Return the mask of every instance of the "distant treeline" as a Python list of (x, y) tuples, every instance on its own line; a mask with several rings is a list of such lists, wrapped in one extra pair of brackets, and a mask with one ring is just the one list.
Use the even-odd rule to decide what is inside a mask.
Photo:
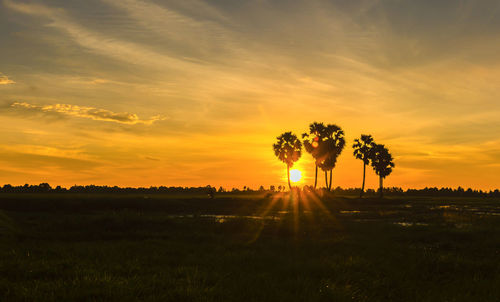
[[(398, 187), (393, 187), (389, 188), (383, 188), (384, 195), (391, 196), (416, 196), (439, 197), (500, 197), (500, 193), (499, 189), (487, 191), (471, 189), (472, 188), (465, 189), (461, 187), (455, 188), (439, 188), (435, 187), (419, 189), (408, 189), (404, 190)], [(345, 189), (338, 187), (333, 191), (336, 193), (348, 195), (359, 195), (361, 188), (351, 188)], [(377, 196), (377, 191), (368, 188), (365, 192), (366, 196), (367, 195)]]
[[(285, 192), (285, 186), (271, 186), (266, 188), (262, 185), (257, 189), (253, 189), (249, 187), (226, 189), (222, 187), (217, 188), (209, 185), (202, 187), (168, 187), (164, 186), (154, 187), (137, 187), (100, 186), (94, 185), (80, 186), (76, 185), (69, 188), (65, 188), (60, 186), (53, 187), (46, 183), (42, 183), (38, 185), (31, 185), (27, 184), (20, 186), (14, 186), (7, 184), (0, 188), (0, 193), (77, 193), (86, 194), (99, 193), (103, 194), (107, 193), (118, 194), (160, 194), (183, 193), (198, 193), (203, 194), (239, 192), (254, 193), (264, 192), (268, 193), (273, 192)], [(420, 189), (404, 189), (392, 186), (392, 188), (384, 188), (384, 193), (388, 196), (415, 196), (444, 197), (500, 197), (500, 192), (498, 189), (489, 191), (475, 190), (470, 188), (466, 189), (461, 187), (455, 188), (439, 188), (435, 187)], [(359, 195), (362, 188), (345, 188), (338, 187), (332, 190), (335, 194), (344, 195)], [(367, 189), (364, 194), (376, 196), (378, 192), (372, 189)], [(305, 186), (302, 190), (307, 191), (314, 190), (313, 186)]]

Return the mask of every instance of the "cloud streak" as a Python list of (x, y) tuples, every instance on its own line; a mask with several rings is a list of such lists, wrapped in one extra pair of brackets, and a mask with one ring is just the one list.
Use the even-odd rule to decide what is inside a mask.
[(64, 10), (51, 8), (43, 5), (33, 4), (18, 3), (8, 0), (4, 0), (5, 6), (15, 11), (28, 15), (41, 16), (47, 18), (51, 21), (47, 26), (55, 28), (67, 34), (77, 43), (81, 46), (100, 54), (130, 63), (140, 64), (152, 67), (170, 68), (180, 70), (191, 68), (196, 65), (189, 62), (172, 57), (155, 51), (134, 43), (103, 35), (87, 29), (79, 25), (68, 18)]
[(7, 77), (7, 76), (2, 74), (1, 72), (0, 75), (0, 85), (3, 85), (14, 84), (15, 82)]
[(165, 120), (166, 118), (159, 115), (151, 117), (150, 119), (140, 119), (136, 114), (125, 112), (121, 112), (117, 113), (112, 111), (91, 107), (82, 106), (67, 104), (39, 105), (22, 102), (15, 102), (11, 104), (11, 108), (44, 113), (56, 113), (64, 115), (90, 119), (98, 121), (116, 122), (117, 123), (133, 125), (137, 124), (152, 125), (155, 121)]

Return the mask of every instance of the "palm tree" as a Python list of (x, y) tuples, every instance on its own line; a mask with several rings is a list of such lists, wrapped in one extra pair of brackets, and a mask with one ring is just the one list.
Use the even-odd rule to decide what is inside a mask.
[(296, 135), (291, 132), (286, 132), (281, 135), (277, 137), (277, 143), (273, 144), (274, 153), (280, 161), (284, 162), (287, 166), (288, 185), (291, 191), (290, 176), (290, 169), (293, 165), (301, 156), (302, 143), (297, 137)]
[(363, 160), (363, 178), (361, 190), (360, 194), (360, 198), (362, 198), (364, 192), (365, 182), (366, 167), (370, 162), (370, 158), (371, 152), (375, 144), (372, 135), (361, 135), (361, 139), (355, 139), (353, 146), (354, 151), (353, 153), (356, 158)]
[(305, 151), (311, 154), (315, 161), (315, 177), (314, 188), (315, 190), (317, 185), (318, 165), (321, 163), (320, 160), (321, 159), (319, 151), (320, 151), (319, 145), (323, 142), (325, 129), (326, 129), (323, 123), (314, 122), (309, 125), (309, 133), (303, 133), (302, 135)]
[(381, 199), (383, 196), (383, 179), (390, 174), (395, 166), (392, 156), (384, 145), (374, 144), (370, 155), (371, 159), (371, 164), (379, 178), (379, 183), (380, 187), (379, 189)]
[[(320, 162), (319, 166), (325, 173), (325, 185), (330, 192), (332, 185), (332, 177), (333, 169), (335, 168), (338, 157), (344, 149), (345, 145), (344, 131), (338, 126), (334, 124), (330, 124), (325, 127), (324, 134), (323, 142), (319, 147), (319, 154)], [(330, 178), (328, 183), (327, 174), (329, 170), (330, 174)]]

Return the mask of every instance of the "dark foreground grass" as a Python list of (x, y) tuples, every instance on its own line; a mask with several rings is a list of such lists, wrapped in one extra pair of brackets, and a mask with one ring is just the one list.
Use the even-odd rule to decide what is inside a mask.
[(0, 301), (500, 301), (500, 230), (499, 201), (488, 199), (378, 199), (321, 198), (324, 208), (311, 198), (303, 198), (298, 212), (293, 199), (287, 196), (227, 195), (210, 200), (200, 196), (180, 197), (162, 196), (0, 195)]

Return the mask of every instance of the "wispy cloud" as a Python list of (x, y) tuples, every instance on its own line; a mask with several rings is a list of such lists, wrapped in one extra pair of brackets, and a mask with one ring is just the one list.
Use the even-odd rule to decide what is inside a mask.
[(47, 26), (55, 28), (69, 35), (75, 42), (91, 51), (119, 60), (145, 65), (151, 67), (172, 68), (170, 69), (182, 70), (193, 67), (192, 63), (163, 54), (129, 41), (125, 41), (112, 37), (106, 36), (88, 29), (79, 25), (69, 18), (64, 10), (52, 8), (47, 6), (36, 4), (17, 3), (9, 0), (4, 0), (4, 3), (7, 7), (20, 13), (48, 18), (51, 22)]
[(3, 85), (14, 84), (15, 82), (7, 77), (7, 76), (1, 73), (0, 74), (0, 85)]
[[(202, 55), (198, 52), (209, 52), (213, 55), (216, 52), (231, 52), (234, 46), (231, 40), (234, 39), (232, 32), (221, 26), (218, 22), (226, 23), (229, 21), (214, 8), (205, 3), (194, 1), (183, 1), (184, 10), (196, 10), (198, 15), (204, 16), (203, 20), (197, 19), (166, 6), (161, 6), (151, 2), (134, 0), (124, 0), (120, 1), (102, 0), (104, 2), (119, 9), (127, 12), (137, 25), (145, 28), (162, 38), (168, 40), (169, 44), (193, 54)], [(227, 61), (227, 54), (225, 57)]]
[(159, 115), (151, 117), (150, 119), (140, 119), (136, 114), (125, 112), (116, 113), (108, 110), (91, 107), (82, 106), (67, 104), (39, 105), (22, 102), (15, 102), (11, 104), (12, 108), (32, 111), (50, 113), (56, 113), (64, 115), (84, 118), (88, 118), (93, 120), (113, 122), (125, 124), (141, 124), (150, 125), (157, 121), (167, 119)]

